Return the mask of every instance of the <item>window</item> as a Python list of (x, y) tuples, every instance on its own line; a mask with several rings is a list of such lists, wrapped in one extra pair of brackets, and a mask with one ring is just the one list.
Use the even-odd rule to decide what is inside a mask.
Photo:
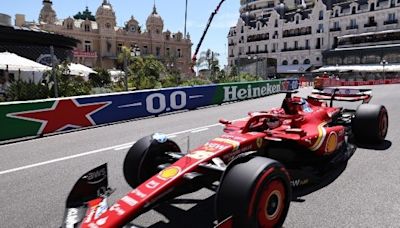
[(170, 48), (166, 48), (166, 55), (169, 56), (170, 56)]
[(275, 25), (273, 26), (278, 27), (278, 20), (276, 18), (275, 23)]
[(259, 50), (259, 45), (256, 45), (256, 51), (258, 54)]
[(373, 3), (371, 3), (370, 7), (370, 11), (374, 11), (375, 9), (375, 4)]
[(294, 65), (298, 65), (299, 63), (300, 62), (296, 59), (294, 60), (293, 60), (292, 64)]
[(320, 49), (321, 47), (321, 38), (317, 38), (316, 43), (316, 49)]
[(310, 64), (310, 60), (309, 59), (305, 59), (303, 63), (306, 64)]
[(85, 24), (84, 27), (85, 32), (90, 32), (90, 25), (89, 24)]
[(177, 49), (178, 54), (178, 58), (181, 58), (182, 56), (181, 49)]
[(122, 52), (122, 48), (123, 44), (119, 43), (117, 47), (117, 52)]
[(309, 40), (307, 40), (309, 39), (305, 40), (305, 48), (308, 49), (310, 48), (309, 44)]
[(340, 27), (339, 21), (335, 21), (333, 25), (334, 30), (335, 29), (339, 29)]
[(72, 22), (68, 22), (67, 25), (67, 29), (72, 30), (73, 28), (73, 23)]
[(294, 45), (295, 49), (298, 49), (298, 41), (294, 41)]
[(248, 53), (252, 52), (251, 51), (251, 47), (249, 45), (248, 47)]
[(322, 10), (320, 11), (319, 12), (319, 20), (323, 20), (324, 19), (324, 15)]
[(111, 28), (111, 24), (110, 23), (106, 23), (105, 27), (108, 29), (110, 29)]
[(268, 45), (265, 45), (264, 48), (264, 50), (267, 54), (268, 50)]
[(136, 31), (136, 27), (135, 26), (131, 26), (130, 30), (131, 32), (135, 32)]
[(395, 18), (395, 13), (389, 13), (388, 16), (388, 21), (395, 21), (396, 17)]
[(352, 7), (352, 14), (356, 14), (356, 7)]
[(161, 48), (160, 47), (156, 47), (156, 56), (159, 57), (160, 57)]
[(287, 48), (287, 42), (284, 42), (284, 48), (282, 49), (286, 50)]
[(91, 52), (91, 41), (85, 41), (84, 44), (85, 52)]
[(286, 60), (285, 59), (282, 63), (282, 65), (288, 65), (288, 61)]
[(143, 54), (148, 54), (148, 46), (143, 46)]
[(319, 24), (318, 27), (317, 33), (323, 33), (324, 31), (323, 24)]

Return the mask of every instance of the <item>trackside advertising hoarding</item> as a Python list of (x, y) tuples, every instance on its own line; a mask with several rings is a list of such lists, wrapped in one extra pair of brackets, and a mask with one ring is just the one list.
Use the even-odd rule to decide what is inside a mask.
[(217, 84), (204, 86), (182, 87), (130, 92), (92, 96), (71, 97), (67, 98), (39, 100), (24, 102), (12, 102), (0, 103), (0, 141), (30, 136), (34, 136), (92, 126), (99, 125), (149, 116), (156, 116), (164, 113), (187, 109), (191, 110), (200, 107), (266, 96), (288, 90), (298, 89), (298, 80), (289, 80), (277, 80), (242, 83)]

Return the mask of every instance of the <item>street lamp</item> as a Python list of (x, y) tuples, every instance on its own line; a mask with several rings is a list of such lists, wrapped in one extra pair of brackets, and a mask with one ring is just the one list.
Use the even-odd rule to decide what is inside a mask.
[(385, 81), (385, 65), (389, 64), (388, 63), (384, 58), (380, 63), (382, 65), (383, 69), (383, 78)]

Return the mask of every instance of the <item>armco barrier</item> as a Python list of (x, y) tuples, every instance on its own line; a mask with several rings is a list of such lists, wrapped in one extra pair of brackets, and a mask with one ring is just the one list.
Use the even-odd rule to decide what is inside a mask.
[(0, 103), (0, 141), (29, 136), (33, 136), (91, 126), (104, 124), (170, 112), (187, 109), (194, 109), (200, 107), (217, 104), (266, 96), (285, 90), (298, 89), (298, 80), (287, 79), (289, 80), (279, 80), (263, 81), (247, 83), (237, 83), (219, 84), (204, 86), (183, 87), (130, 92), (92, 96), (86, 96), (23, 102), (14, 102)]
[(325, 88), (326, 87), (345, 86), (360, 86), (371, 85), (390, 84), (396, 84), (400, 83), (400, 79), (387, 79), (377, 80), (357, 81), (347, 81), (335, 79), (325, 78), (315, 78), (314, 83), (314, 87), (317, 89)]

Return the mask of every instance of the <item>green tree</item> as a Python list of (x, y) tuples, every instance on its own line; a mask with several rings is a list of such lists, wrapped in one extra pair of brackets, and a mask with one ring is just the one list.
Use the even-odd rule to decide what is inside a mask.
[(6, 95), (7, 99), (15, 101), (35, 100), (36, 99), (44, 99), (49, 97), (49, 90), (47, 86), (42, 84), (36, 84), (32, 82), (26, 82), (19, 79), (11, 83), (10, 87), (6, 90)]
[(111, 77), (108, 71), (104, 69), (99, 68), (94, 71), (99, 72), (96, 74), (90, 74), (89, 76), (89, 80), (92, 86), (95, 87), (102, 87), (109, 86), (111, 83)]

